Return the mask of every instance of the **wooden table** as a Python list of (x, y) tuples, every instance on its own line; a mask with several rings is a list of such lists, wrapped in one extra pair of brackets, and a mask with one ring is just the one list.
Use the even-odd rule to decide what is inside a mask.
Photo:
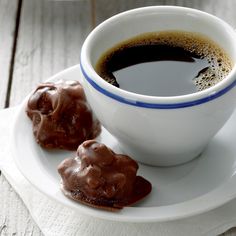
[[(0, 0), (0, 108), (18, 105), (26, 95), (41, 81), (66, 68), (79, 63), (80, 48), (83, 41), (90, 31), (99, 23), (105, 19), (119, 12), (132, 8), (151, 5), (176, 5), (196, 8), (216, 15), (222, 18), (236, 28), (236, 0), (140, 0), (57, 0)], [(43, 235), (35, 224), (21, 200), (8, 183), (4, 176), (0, 174), (0, 235)], [(236, 235), (236, 229), (232, 229), (222, 235)]]

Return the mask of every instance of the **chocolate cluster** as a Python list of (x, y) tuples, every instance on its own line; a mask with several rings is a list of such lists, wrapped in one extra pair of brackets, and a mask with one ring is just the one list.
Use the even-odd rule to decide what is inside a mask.
[(29, 99), (26, 109), (27, 114), (33, 123), (33, 132), (36, 140), (42, 147), (52, 149), (57, 149), (76, 150), (81, 143), (86, 140), (95, 138), (99, 134), (101, 129), (100, 124), (93, 114), (87, 103), (83, 89), (80, 83), (76, 81), (60, 81), (56, 83), (46, 83), (39, 85)]
[(62, 190), (66, 196), (75, 200), (91, 206), (111, 210), (121, 209), (138, 201), (151, 192), (151, 183), (140, 176), (137, 176), (138, 165), (136, 161), (125, 155), (117, 154), (103, 144), (101, 144), (93, 140), (88, 140), (79, 146), (76, 157), (64, 160), (58, 167), (58, 171), (62, 179)]

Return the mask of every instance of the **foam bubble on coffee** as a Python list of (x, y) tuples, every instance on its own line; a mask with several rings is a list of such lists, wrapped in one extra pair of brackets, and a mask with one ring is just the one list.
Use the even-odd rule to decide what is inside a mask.
[(146, 40), (146, 44), (154, 43), (171, 45), (175, 47), (181, 47), (188, 51), (198, 55), (202, 58), (205, 58), (208, 62), (210, 66), (205, 68), (196, 75), (194, 82), (196, 86), (198, 91), (201, 91), (213, 86), (222, 80), (228, 75), (232, 68), (232, 62), (229, 57), (224, 50), (219, 47), (216, 43), (211, 40), (210, 39), (196, 33), (172, 31), (168, 32), (164, 32), (156, 33), (151, 33), (152, 35), (156, 34), (156, 38), (151, 37), (151, 41)]

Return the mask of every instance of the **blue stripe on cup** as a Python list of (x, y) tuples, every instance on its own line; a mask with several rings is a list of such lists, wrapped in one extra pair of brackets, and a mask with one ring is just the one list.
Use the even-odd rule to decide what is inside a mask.
[(228, 92), (230, 90), (236, 85), (236, 80), (235, 80), (229, 85), (223, 89), (215, 93), (203, 98), (192, 101), (185, 102), (181, 103), (167, 104), (149, 103), (145, 102), (137, 101), (130, 99), (125, 98), (110, 92), (106, 90), (100, 86), (89, 77), (86, 73), (82, 65), (82, 63), (80, 63), (81, 70), (85, 78), (93, 87), (94, 88), (101, 93), (109, 97), (122, 103), (134, 106), (146, 108), (155, 109), (175, 109), (189, 107), (205, 103), (217, 98)]

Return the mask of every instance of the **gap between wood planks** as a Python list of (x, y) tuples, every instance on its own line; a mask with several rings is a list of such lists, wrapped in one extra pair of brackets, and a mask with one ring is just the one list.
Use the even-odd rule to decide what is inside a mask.
[[(8, 108), (10, 104), (10, 100), (12, 87), (13, 76), (15, 63), (15, 57), (16, 53), (18, 36), (19, 32), (21, 18), (21, 14), (23, 2), (23, 0), (18, 0), (18, 4), (16, 16), (15, 27), (14, 34), (13, 45), (10, 63), (9, 74), (8, 82), (7, 86), (7, 90), (5, 102), (4, 108)], [(96, 25), (96, 0), (90, 0), (91, 10), (91, 22), (93, 29)]]
[(22, 6), (23, 0), (18, 0), (18, 5), (17, 9), (15, 25), (14, 36), (12, 52), (10, 63), (9, 74), (7, 89), (7, 92), (5, 102), (5, 108), (9, 107), (10, 97), (11, 93), (11, 89), (13, 77), (14, 68), (15, 58), (17, 44), (19, 29), (21, 13)]
[(96, 0), (90, 0), (91, 8), (91, 20), (92, 28), (95, 28), (96, 24)]
[[(17, 44), (18, 35), (20, 22), (20, 18), (22, 6), (22, 1), (24, 0), (18, 0), (18, 5), (17, 9), (15, 25), (14, 36), (12, 51), (10, 63), (9, 72), (9, 76), (8, 80), (7, 91), (6, 95), (5, 104), (4, 108), (10, 107), (9, 106), (9, 104), (11, 92), (11, 88), (13, 76), (14, 66), (15, 56)], [(1, 169), (0, 171), (0, 177), (1, 175)]]

